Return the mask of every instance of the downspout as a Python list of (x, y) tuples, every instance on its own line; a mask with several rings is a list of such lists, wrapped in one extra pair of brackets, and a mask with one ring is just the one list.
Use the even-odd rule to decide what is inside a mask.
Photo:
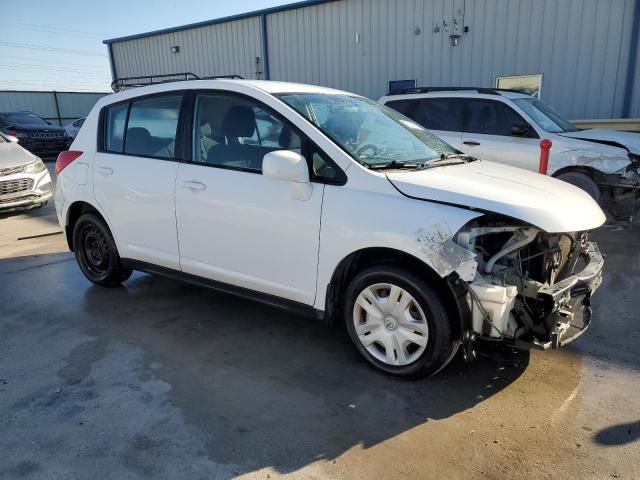
[[(630, 44), (628, 65), (626, 82), (623, 101), (622, 118), (630, 118), (631, 112), (631, 103), (633, 98), (633, 94), (635, 79), (636, 64), (638, 59), (638, 44), (640, 40), (640, 0), (636, 0), (634, 7)], [(638, 93), (640, 96), (640, 91)]]
[(112, 82), (116, 80), (117, 78), (117, 73), (113, 57), (112, 43), (108, 43), (107, 45), (108, 49), (108, 54), (109, 60), (112, 79)]
[(266, 14), (262, 14), (260, 17), (261, 39), (262, 48), (263, 68), (263, 77), (265, 81), (270, 79), (269, 65), (268, 44), (267, 27), (267, 23)]
[(59, 126), (63, 126), (62, 123), (62, 117), (61, 117), (59, 105), (57, 93), (56, 91), (52, 91), (53, 95), (55, 104), (58, 122)]

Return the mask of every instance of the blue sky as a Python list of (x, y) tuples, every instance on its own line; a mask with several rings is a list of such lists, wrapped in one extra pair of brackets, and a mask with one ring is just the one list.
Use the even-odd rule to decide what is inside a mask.
[(217, 18), (293, 2), (285, 0), (242, 0), (238, 1), (218, 0), (136, 0), (108, 2), (93, 0), (23, 0), (11, 2), (2, 9), (4, 13), (0, 18), (0, 90), (110, 91), (109, 85), (111, 81), (106, 45), (101, 44), (104, 39), (133, 34)]

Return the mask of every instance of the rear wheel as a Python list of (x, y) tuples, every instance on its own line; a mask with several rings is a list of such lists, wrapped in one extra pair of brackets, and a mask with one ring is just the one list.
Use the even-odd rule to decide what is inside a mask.
[(422, 279), (407, 271), (391, 266), (368, 268), (356, 276), (348, 287), (344, 314), (347, 330), (354, 345), (369, 363), (388, 374), (405, 378), (419, 378), (435, 373), (445, 366), (453, 356), (456, 345), (452, 340), (451, 326), (441, 302), (435, 293)]
[(73, 243), (76, 259), (83, 273), (91, 282), (103, 286), (115, 286), (127, 280), (133, 272), (122, 265), (114, 240), (104, 220), (94, 213), (86, 213), (79, 218), (75, 225), (73, 235)]

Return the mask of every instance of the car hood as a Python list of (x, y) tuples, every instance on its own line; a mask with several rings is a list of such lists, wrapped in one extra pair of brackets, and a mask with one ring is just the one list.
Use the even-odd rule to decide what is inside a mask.
[(558, 135), (569, 138), (574, 138), (594, 142), (601, 143), (626, 149), (627, 151), (636, 155), (640, 155), (640, 133), (619, 131), (602, 129), (587, 129), (574, 132), (557, 133)]
[(587, 193), (576, 187), (562, 181), (530, 171), (482, 160), (477, 160), (471, 163), (444, 166), (421, 170), (387, 171), (387, 178), (402, 194), (419, 199), (446, 203), (468, 208), (499, 213), (525, 222), (548, 232), (569, 232), (591, 230), (603, 224), (606, 218), (599, 206)]
[(12, 142), (8, 142), (6, 143), (0, 143), (0, 169), (15, 167), (31, 163), (38, 158), (23, 148), (19, 144)]

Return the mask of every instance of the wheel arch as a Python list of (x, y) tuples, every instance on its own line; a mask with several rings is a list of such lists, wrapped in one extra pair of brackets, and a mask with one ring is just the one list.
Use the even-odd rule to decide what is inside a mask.
[[(65, 234), (68, 246), (70, 251), (74, 251), (73, 244), (73, 231), (78, 220), (84, 213), (95, 213), (108, 224), (107, 220), (105, 218), (96, 207), (89, 203), (84, 201), (76, 201), (70, 205), (67, 211), (67, 216), (65, 228)], [(113, 231), (109, 225), (109, 227), (113, 236)]]
[(430, 266), (418, 257), (396, 249), (387, 247), (366, 247), (350, 253), (339, 262), (334, 270), (327, 288), (327, 292), (325, 300), (325, 317), (329, 324), (335, 325), (342, 310), (345, 288), (358, 272), (373, 266), (386, 265), (393, 265), (407, 270), (425, 279), (438, 295), (451, 319), (451, 326), (456, 337), (462, 338), (464, 330), (464, 316), (465, 309), (461, 302), (466, 302), (466, 290), (461, 291), (461, 281), (455, 272), (446, 277), (442, 277)]
[(600, 175), (603, 173), (591, 167), (574, 165), (569, 165), (571, 166), (566, 166), (554, 171), (551, 176), (555, 178), (563, 174), (570, 173), (580, 173), (584, 174), (588, 176), (597, 182)]

